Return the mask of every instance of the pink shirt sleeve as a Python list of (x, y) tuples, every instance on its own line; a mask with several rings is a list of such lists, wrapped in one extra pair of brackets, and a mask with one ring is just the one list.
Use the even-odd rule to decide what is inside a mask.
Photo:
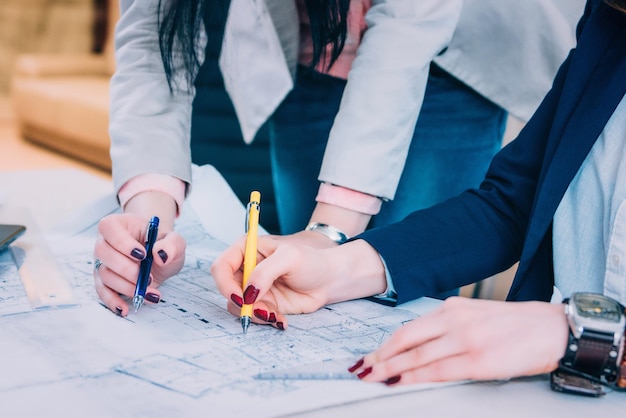
[(330, 204), (369, 215), (375, 215), (380, 211), (382, 204), (382, 200), (378, 197), (360, 192), (350, 189), (326, 183), (321, 183), (316, 200), (318, 202)]
[(118, 193), (118, 198), (120, 202), (120, 206), (123, 208), (129, 200), (141, 192), (150, 191), (158, 191), (170, 195), (176, 202), (179, 213), (185, 198), (186, 184), (178, 178), (163, 174), (156, 174), (151, 173), (137, 176), (125, 183), (120, 189)]

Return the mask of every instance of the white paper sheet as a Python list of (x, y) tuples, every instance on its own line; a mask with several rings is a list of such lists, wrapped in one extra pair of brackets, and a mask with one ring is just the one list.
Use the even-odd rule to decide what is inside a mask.
[[(376, 397), (437, 387), (432, 385), (390, 387), (347, 379), (267, 379), (267, 373), (295, 370), (304, 366), (314, 371), (316, 364), (337, 366), (336, 372), (345, 374), (345, 368), (365, 353), (375, 348), (396, 329), (417, 315), (409, 310), (387, 307), (367, 301), (356, 301), (329, 306), (313, 314), (290, 316), (288, 330), (283, 332), (267, 326), (252, 325), (244, 339), (239, 321), (225, 310), (226, 299), (217, 292), (210, 274), (210, 264), (226, 246), (224, 238), (231, 241), (243, 232), (243, 207), (211, 166), (194, 170), (194, 189), (177, 223), (177, 229), (187, 240), (188, 250), (183, 271), (161, 287), (162, 301), (156, 306), (146, 305), (137, 313), (123, 319), (103, 307), (94, 291), (92, 257), (99, 211), (94, 211), (95, 218), (89, 221), (88, 210), (75, 220), (79, 224), (65, 223), (63, 228), (47, 235), (62, 271), (75, 292), (79, 305), (74, 308), (31, 312), (0, 318), (0, 401), (3, 416), (29, 416), (50, 415), (104, 417), (179, 417), (236, 416), (273, 417)], [(15, 296), (20, 290), (4, 284), (13, 272), (0, 264), (0, 297)], [(208, 193), (206, 186), (226, 210), (215, 210), (204, 200)], [(412, 305), (412, 310), (429, 309), (433, 306), (427, 301)], [(220, 239), (211, 230), (216, 224)], [(266, 379), (254, 378), (265, 372)]]

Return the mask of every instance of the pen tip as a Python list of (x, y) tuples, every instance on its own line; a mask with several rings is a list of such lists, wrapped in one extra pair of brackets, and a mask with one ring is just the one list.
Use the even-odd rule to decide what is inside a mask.
[(134, 298), (133, 303), (134, 309), (134, 311), (136, 314), (141, 307), (143, 303), (143, 299), (140, 297), (138, 296)]

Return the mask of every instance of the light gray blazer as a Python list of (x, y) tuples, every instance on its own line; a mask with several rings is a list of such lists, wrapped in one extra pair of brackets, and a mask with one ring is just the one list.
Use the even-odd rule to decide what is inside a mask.
[[(393, 198), (403, 167), (415, 123), (421, 107), (430, 64), (432, 60), (482, 94), (523, 120), (528, 119), (549, 87), (559, 65), (574, 44), (574, 25), (582, 11), (584, 0), (389, 0), (374, 0), (366, 18), (368, 26), (349, 75), (341, 106), (332, 128), (319, 179), (387, 199)], [(164, 76), (158, 46), (156, 26), (156, 0), (121, 0), (121, 18), (116, 29), (116, 71), (111, 81), (110, 135), (114, 185), (116, 190), (135, 176), (146, 173), (163, 173), (191, 183), (191, 159), (189, 145), (192, 100), (195, 92), (178, 87), (171, 96)], [(292, 87), (297, 55), (298, 22), (294, 3), (283, 0), (232, 0), (220, 63), (226, 87), (235, 106), (245, 140), (249, 141)], [(205, 46), (201, 38), (199, 52)]]

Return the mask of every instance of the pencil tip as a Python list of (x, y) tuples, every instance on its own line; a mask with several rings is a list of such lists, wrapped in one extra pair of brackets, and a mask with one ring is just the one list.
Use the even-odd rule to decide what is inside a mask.
[(243, 316), (242, 318), (241, 316), (241, 321), (244, 337), (246, 336), (247, 332), (248, 329), (251, 322), (251, 318), (247, 316)]

